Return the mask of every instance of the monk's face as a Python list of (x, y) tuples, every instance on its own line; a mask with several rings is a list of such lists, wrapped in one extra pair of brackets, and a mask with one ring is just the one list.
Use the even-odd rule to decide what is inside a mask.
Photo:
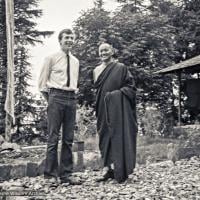
[(99, 55), (103, 63), (104, 62), (109, 62), (112, 58), (113, 54), (113, 50), (111, 46), (109, 44), (105, 43), (105, 44), (100, 45), (99, 50)]

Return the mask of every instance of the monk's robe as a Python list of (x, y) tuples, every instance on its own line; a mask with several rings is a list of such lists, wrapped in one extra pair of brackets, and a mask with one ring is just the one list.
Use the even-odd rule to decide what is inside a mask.
[(131, 75), (126, 66), (120, 63), (112, 62), (104, 69), (98, 77), (95, 83), (95, 87), (97, 91), (96, 102), (97, 130), (99, 137), (99, 146), (104, 166), (109, 166), (112, 162), (114, 165), (114, 176), (117, 181), (120, 182), (124, 181), (133, 171), (136, 161), (136, 139), (137, 133), (136, 110), (136, 91), (135, 84)]

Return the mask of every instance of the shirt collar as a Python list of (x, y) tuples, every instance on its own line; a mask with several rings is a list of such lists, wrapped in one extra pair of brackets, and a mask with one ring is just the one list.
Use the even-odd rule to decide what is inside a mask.
[[(67, 55), (64, 51), (60, 50), (61, 55), (66, 56)], [(69, 51), (68, 55), (71, 56), (72, 56), (72, 53)]]

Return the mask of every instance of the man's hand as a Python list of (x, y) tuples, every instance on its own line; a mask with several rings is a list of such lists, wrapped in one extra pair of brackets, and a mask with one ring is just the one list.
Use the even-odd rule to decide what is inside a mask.
[(48, 102), (48, 98), (49, 98), (48, 92), (41, 92), (46, 101)]

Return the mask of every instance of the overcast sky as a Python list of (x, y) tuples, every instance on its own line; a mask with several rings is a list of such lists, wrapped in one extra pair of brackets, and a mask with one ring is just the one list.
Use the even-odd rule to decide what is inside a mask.
[[(34, 94), (38, 90), (36, 89), (38, 73), (43, 63), (45, 57), (59, 50), (59, 46), (57, 38), (58, 32), (64, 28), (71, 28), (74, 22), (80, 15), (83, 10), (85, 11), (90, 8), (94, 6), (93, 0), (41, 0), (39, 8), (43, 10), (43, 16), (38, 19), (38, 25), (37, 29), (43, 31), (47, 30), (56, 32), (49, 38), (45, 39), (43, 45), (38, 44), (37, 46), (31, 48), (31, 57), (30, 61), (32, 65), (33, 69), (33, 81), (30, 82), (33, 86), (32, 90)], [(115, 0), (105, 0), (104, 8), (107, 10), (114, 10), (118, 4), (117, 4)]]

